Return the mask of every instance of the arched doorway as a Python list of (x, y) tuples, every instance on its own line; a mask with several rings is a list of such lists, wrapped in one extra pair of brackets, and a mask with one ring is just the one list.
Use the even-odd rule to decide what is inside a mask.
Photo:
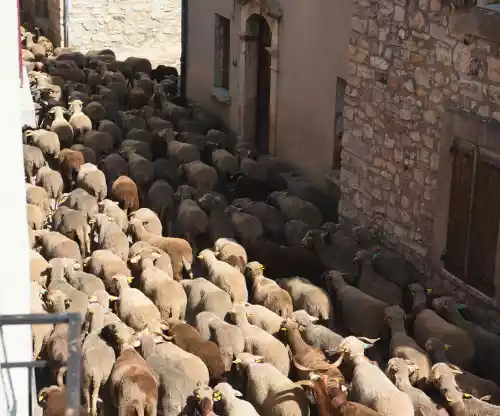
[(246, 53), (246, 73), (245, 80), (247, 91), (246, 103), (247, 107), (247, 124), (251, 133), (256, 150), (260, 153), (269, 154), (270, 101), (271, 83), (271, 57), (269, 51), (271, 46), (272, 34), (271, 30), (266, 20), (262, 15), (254, 14), (247, 19), (247, 33), (250, 37)]

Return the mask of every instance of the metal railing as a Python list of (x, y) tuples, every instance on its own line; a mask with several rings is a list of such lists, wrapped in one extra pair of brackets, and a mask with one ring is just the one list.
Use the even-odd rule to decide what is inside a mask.
[[(3, 326), (20, 325), (33, 325), (68, 323), (68, 344), (69, 356), (67, 366), (66, 381), (67, 403), (67, 408), (70, 414), (77, 415), (80, 407), (80, 389), (81, 347), (80, 338), (82, 322), (80, 314), (72, 312), (71, 313), (51, 314), (0, 315), (0, 331)], [(36, 368), (44, 368), (49, 365), (49, 361), (37, 360), (36, 361), (18, 362), (5, 362), (0, 364), (0, 370), (8, 370), (14, 368), (27, 368), (28, 372), (29, 398), (30, 402), (29, 406), (30, 412), (29, 416), (33, 415), (34, 404), (32, 399), (33, 371)]]

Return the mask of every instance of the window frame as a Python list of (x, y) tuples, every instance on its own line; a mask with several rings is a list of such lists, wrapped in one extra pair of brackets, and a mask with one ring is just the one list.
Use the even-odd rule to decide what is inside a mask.
[(214, 62), (213, 85), (214, 88), (222, 90), (229, 91), (230, 87), (230, 78), (231, 42), (231, 37), (230, 33), (231, 29), (231, 20), (221, 15), (216, 13), (214, 19)]

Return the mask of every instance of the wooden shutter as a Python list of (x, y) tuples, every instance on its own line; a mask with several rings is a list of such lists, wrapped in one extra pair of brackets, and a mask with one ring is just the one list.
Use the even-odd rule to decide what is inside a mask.
[(485, 152), (480, 152), (474, 183), (474, 196), (471, 215), (470, 233), (468, 255), (466, 282), (487, 295), (494, 296), (495, 269), (500, 211), (500, 171), (498, 159), (489, 157)]
[(452, 178), (451, 182), (447, 232), (446, 249), (444, 255), (444, 266), (446, 270), (458, 278), (463, 280), (465, 276), (465, 263), (469, 217), (472, 188), (472, 180), (474, 172), (474, 161), (476, 152), (474, 148), (464, 148), (456, 146), (453, 157)]

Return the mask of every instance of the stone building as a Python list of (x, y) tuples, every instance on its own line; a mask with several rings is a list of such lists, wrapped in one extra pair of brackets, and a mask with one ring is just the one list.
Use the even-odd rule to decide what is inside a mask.
[(354, 0), (349, 49), (349, 63), (345, 97), (341, 184), (341, 215), (358, 223), (371, 225), (394, 247), (427, 272), (433, 283), (455, 291), (461, 295), (495, 304), (500, 297), (500, 246), (498, 242), (500, 200), (500, 7), (493, 1), (444, 0)]
[(139, 56), (149, 58), (154, 65), (159, 64), (171, 65), (179, 67), (181, 48), (181, 0), (23, 0), (21, 7), (32, 20), (59, 45), (64, 44), (66, 32), (68, 45), (83, 51), (92, 49), (111, 48), (116, 52), (119, 59), (123, 59), (129, 56)]
[(304, 174), (318, 184), (327, 185), (325, 178), (335, 169), (340, 170), (340, 123), (336, 123), (343, 93), (343, 80), (347, 75), (347, 50), (351, 1), (341, 0), (190, 0), (187, 15), (187, 46), (186, 50), (187, 96), (212, 110), (220, 116), (228, 127), (261, 152), (278, 156), (302, 169)]

